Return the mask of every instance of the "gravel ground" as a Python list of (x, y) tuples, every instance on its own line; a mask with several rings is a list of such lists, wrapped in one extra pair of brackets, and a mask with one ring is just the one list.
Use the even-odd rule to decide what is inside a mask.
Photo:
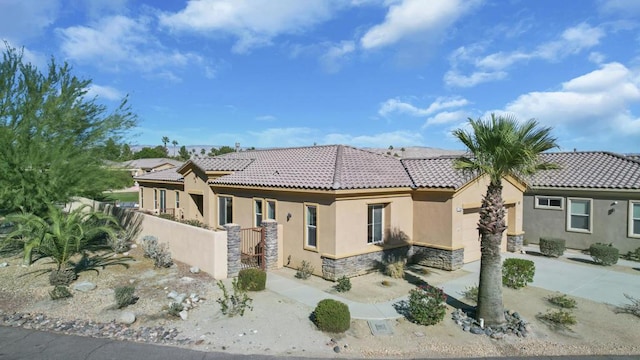
[[(517, 291), (504, 289), (505, 308), (517, 310), (531, 324), (532, 334), (526, 338), (509, 337), (499, 340), (463, 332), (448, 316), (439, 325), (429, 327), (419, 326), (404, 319), (388, 320), (394, 335), (373, 336), (366, 321), (354, 320), (350, 330), (340, 335), (328, 334), (318, 331), (308, 318), (313, 309), (268, 291), (251, 293), (253, 310), (240, 317), (229, 318), (221, 314), (217, 299), (222, 295), (213, 278), (203, 273), (191, 274), (187, 265), (179, 264), (168, 269), (154, 269), (152, 262), (140, 256), (139, 249), (133, 249), (134, 260), (128, 268), (108, 267), (98, 273), (82, 273), (76, 282), (91, 281), (97, 285), (96, 289), (86, 292), (72, 291), (74, 295), (71, 299), (50, 301), (48, 276), (36, 276), (32, 271), (50, 267), (43, 259), (30, 268), (21, 267), (19, 258), (0, 259), (0, 263), (7, 261), (9, 266), (0, 268), (0, 325), (17, 326), (84, 335), (181, 346), (204, 351), (213, 350), (233, 353), (333, 357), (389, 358), (424, 357), (467, 357), (533, 355), (640, 354), (640, 318), (627, 314), (615, 314), (613, 306), (577, 299), (578, 307), (574, 312), (578, 322), (571, 330), (554, 330), (535, 317), (551, 307), (545, 299), (551, 293), (531, 286)], [(346, 296), (365, 301), (378, 302), (405, 295), (409, 286), (401, 280), (394, 280), (395, 286), (382, 289), (379, 274), (354, 278), (354, 289)], [(197, 295), (201, 300), (189, 311), (187, 320), (170, 316), (166, 311), (171, 300), (166, 296), (171, 291)], [(138, 302), (122, 310), (114, 309), (114, 287), (127, 284), (135, 284)], [(426, 280), (436, 284), (456, 275), (448, 272), (431, 271)], [(134, 312), (138, 320), (131, 326), (117, 323), (123, 311)], [(331, 284), (320, 279), (315, 279), (306, 283), (331, 292)], [(292, 275), (293, 271), (278, 271)], [(229, 288), (231, 281), (224, 280)]]

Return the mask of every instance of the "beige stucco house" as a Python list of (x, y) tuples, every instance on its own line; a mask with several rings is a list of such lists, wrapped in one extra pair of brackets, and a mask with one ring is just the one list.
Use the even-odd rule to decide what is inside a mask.
[[(245, 228), (259, 226), (263, 219), (273, 219), (282, 225), (283, 246), (280, 250), (285, 266), (296, 267), (304, 260), (315, 268), (315, 274), (330, 279), (364, 273), (389, 258), (410, 256), (427, 265), (452, 270), (481, 257), (477, 225), (481, 197), (487, 186), (487, 178), (467, 178), (453, 167), (454, 156), (423, 159), (399, 159), (343, 145), (331, 145), (236, 152), (212, 158), (190, 160), (179, 168), (160, 171), (136, 177), (140, 187), (140, 209), (159, 213), (171, 208), (178, 217), (198, 220), (212, 227), (233, 223)], [(508, 178), (503, 183), (503, 193), (507, 208), (508, 230), (504, 237), (522, 238), (522, 205), (524, 185), (517, 180)]]

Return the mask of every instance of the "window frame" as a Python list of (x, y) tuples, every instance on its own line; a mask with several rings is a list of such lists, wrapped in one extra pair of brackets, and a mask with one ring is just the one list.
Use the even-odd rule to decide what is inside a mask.
[(175, 208), (178, 209), (180, 208), (180, 191), (175, 191)]
[(634, 214), (633, 210), (634, 206), (639, 206), (640, 208), (640, 199), (639, 201), (629, 200), (628, 211), (628, 237), (633, 238), (640, 238), (640, 224), (638, 228), (638, 233), (634, 233), (634, 220), (639, 220), (640, 222), (640, 218), (634, 218)]
[(164, 189), (160, 189), (159, 194), (160, 192), (159, 204), (159, 208), (161, 213), (166, 212), (167, 206), (166, 190)]
[[(266, 214), (266, 219), (273, 220), (275, 221), (277, 216), (277, 201), (273, 199), (265, 199), (264, 202), (265, 209), (263, 210), (263, 214)], [(273, 205), (273, 217), (270, 217), (269, 212), (269, 204), (272, 203)]]
[[(223, 227), (226, 224), (233, 223), (233, 208), (234, 210), (233, 203), (233, 196), (227, 195), (218, 195), (217, 205), (218, 205), (217, 209), (218, 213), (217, 219), (219, 227)], [(220, 223), (222, 218), (221, 205), (221, 200), (225, 200), (224, 212), (225, 216), (225, 223)], [(230, 201), (231, 213), (230, 211), (230, 215), (228, 211), (229, 206), (226, 201)], [(226, 221), (229, 220), (231, 221)]]
[(139, 207), (140, 209), (144, 209), (144, 189), (143, 187), (140, 191), (140, 202)]
[[(254, 227), (260, 227), (263, 220), (265, 219), (264, 214), (264, 203), (265, 203), (264, 199), (260, 198), (253, 198), (253, 219)], [(258, 223), (258, 214), (260, 216), (260, 220)], [(257, 203), (260, 202), (260, 206), (258, 208)], [(260, 210), (259, 214), (258, 210)]]
[[(536, 195), (534, 198), (534, 208), (538, 209), (559, 210), (563, 210), (565, 206), (564, 207), (565, 204), (564, 197), (554, 196)], [(549, 201), (549, 205), (551, 200), (560, 200), (560, 206), (546, 205), (542, 205), (539, 203), (541, 199), (546, 199)]]
[[(367, 245), (376, 245), (383, 244), (385, 239), (385, 226), (386, 208), (387, 204), (379, 203), (372, 203), (367, 205)], [(377, 207), (381, 209), (379, 222), (380, 224), (380, 239), (375, 241), (375, 233), (374, 235), (376, 220), (374, 211)]]
[[(593, 232), (593, 199), (589, 198), (567, 198), (567, 206), (566, 217), (567, 221), (566, 225), (566, 229), (568, 232), (591, 233)], [(588, 219), (588, 229), (573, 228), (571, 222), (572, 215), (573, 217), (571, 206), (574, 201), (587, 202), (589, 207)], [(576, 215), (581, 215), (580, 213)]]
[[(318, 225), (319, 221), (319, 215), (318, 211), (319, 207), (318, 204), (312, 203), (304, 203), (304, 214), (303, 212), (304, 220), (304, 238), (303, 249), (313, 251), (318, 251), (318, 239), (319, 229)], [(313, 208), (315, 211), (315, 225), (309, 225), (309, 220), (308, 213), (310, 208)], [(311, 226), (313, 226), (315, 234), (315, 245), (309, 245), (309, 231)]]
[(152, 190), (154, 191), (154, 208), (153, 208), (154, 210), (158, 209), (158, 190), (156, 189)]

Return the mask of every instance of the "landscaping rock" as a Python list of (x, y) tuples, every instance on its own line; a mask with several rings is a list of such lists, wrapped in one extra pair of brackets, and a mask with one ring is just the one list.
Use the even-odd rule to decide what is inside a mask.
[(340, 353), (341, 349), (339, 345), (338, 347), (337, 344), (333, 349), (335, 353)]
[(478, 334), (483, 334), (486, 332), (483, 329), (478, 326), (473, 326), (472, 328), (471, 326), (470, 332), (473, 334), (480, 335)]
[(136, 321), (136, 317), (134, 313), (130, 312), (122, 312), (117, 322), (128, 325), (132, 324)]
[(96, 288), (96, 284), (92, 283), (87, 281), (88, 282), (81, 282), (74, 285), (73, 288), (74, 290), (82, 292), (87, 292), (95, 289)]
[(167, 294), (167, 297), (171, 299), (175, 299), (178, 295), (179, 294), (175, 291), (172, 291)]
[(180, 312), (179, 315), (182, 320), (187, 320), (188, 318), (188, 312), (185, 310), (184, 310)]
[(194, 274), (198, 274), (200, 272), (200, 268), (196, 266), (194, 266), (190, 268), (190, 272)]
[(7, 267), (10, 265), (6, 262), (2, 262), (1, 264), (0, 262), (0, 268)]

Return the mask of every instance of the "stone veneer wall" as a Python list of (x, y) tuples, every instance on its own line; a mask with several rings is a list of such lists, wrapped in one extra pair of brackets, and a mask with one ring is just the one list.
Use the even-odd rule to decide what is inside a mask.
[(261, 225), (264, 229), (265, 233), (265, 260), (266, 264), (265, 269), (268, 270), (277, 269), (278, 251), (278, 223), (274, 220), (263, 220)]
[(524, 233), (519, 235), (508, 235), (507, 238), (507, 251), (512, 252), (521, 252), (523, 248), (524, 237)]
[(223, 226), (227, 232), (227, 277), (236, 277), (241, 269), (241, 231), (240, 225), (234, 224), (227, 224)]
[(411, 262), (416, 262), (423, 265), (446, 270), (455, 270), (462, 267), (464, 256), (463, 249), (451, 250), (447, 250), (418, 246), (406, 246), (397, 248), (336, 259), (322, 257), (322, 268), (323, 278), (334, 281), (343, 276), (351, 277), (361, 275), (378, 270), (382, 267), (385, 262), (397, 258), (407, 258)]

